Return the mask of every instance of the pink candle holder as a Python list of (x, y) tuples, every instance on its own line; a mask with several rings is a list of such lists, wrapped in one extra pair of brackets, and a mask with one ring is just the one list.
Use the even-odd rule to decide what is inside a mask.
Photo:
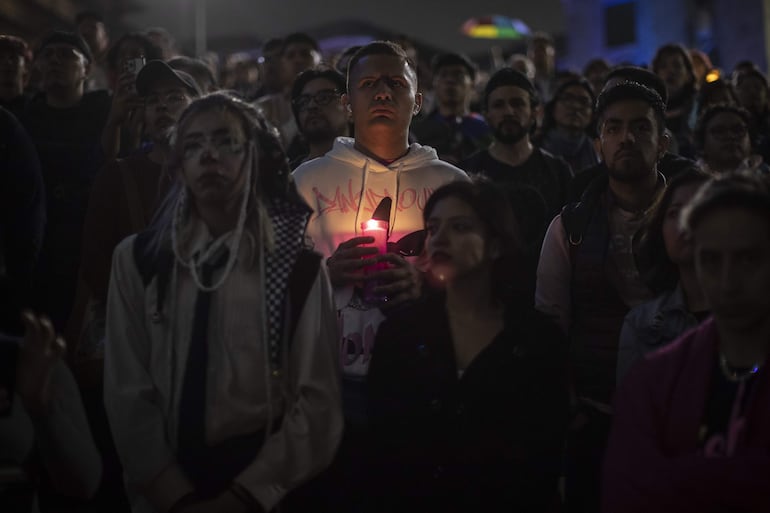
[[(362, 236), (367, 236), (375, 238), (372, 243), (364, 244), (361, 246), (368, 247), (376, 247), (379, 253), (363, 258), (374, 258), (380, 255), (387, 253), (387, 243), (389, 222), (382, 220), (371, 219), (361, 223), (361, 228)], [(372, 303), (377, 303), (383, 301), (385, 296), (376, 294), (373, 289), (380, 284), (375, 280), (365, 281), (364, 292), (364, 301)], [(388, 268), (387, 263), (383, 262), (378, 262), (364, 267), (364, 275)]]

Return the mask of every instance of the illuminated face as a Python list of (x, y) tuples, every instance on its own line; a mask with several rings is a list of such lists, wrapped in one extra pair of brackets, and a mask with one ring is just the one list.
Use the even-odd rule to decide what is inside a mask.
[(350, 73), (348, 94), (343, 97), (343, 102), (347, 101), (351, 108), (356, 134), (365, 131), (388, 131), (405, 132), (408, 128), (413, 115), (418, 111), (422, 101), (422, 95), (417, 92), (417, 79), (415, 71), (399, 56), (375, 54), (366, 56), (357, 61)]
[(446, 283), (454, 280), (490, 271), (493, 258), (490, 251), (485, 228), (480, 218), (467, 203), (455, 197), (449, 196), (437, 202), (432, 210), (426, 223), (427, 238), (426, 245), (430, 273), (437, 281)]
[(711, 309), (718, 321), (725, 323), (737, 330), (749, 330), (766, 319), (770, 313), (770, 221), (759, 213), (739, 207), (719, 209), (708, 213), (695, 228), (693, 235), (695, 254), (696, 273), (703, 293)]
[(248, 181), (247, 165), (250, 149), (238, 119), (232, 113), (215, 110), (210, 110), (196, 114), (186, 122), (186, 126), (180, 136), (182, 156), (182, 177), (196, 204), (220, 207), (239, 201)]

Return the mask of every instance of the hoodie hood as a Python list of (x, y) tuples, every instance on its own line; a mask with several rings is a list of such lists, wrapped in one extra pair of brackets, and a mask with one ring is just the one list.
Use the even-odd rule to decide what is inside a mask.
[(407, 171), (418, 169), (433, 164), (439, 160), (436, 150), (431, 147), (421, 145), (413, 142), (405, 155), (386, 166), (374, 158), (365, 155), (354, 147), (355, 139), (348, 137), (337, 137), (332, 148), (326, 155), (328, 158), (341, 161), (353, 166), (361, 168), (366, 164), (367, 170), (374, 173), (385, 172), (394, 170)]

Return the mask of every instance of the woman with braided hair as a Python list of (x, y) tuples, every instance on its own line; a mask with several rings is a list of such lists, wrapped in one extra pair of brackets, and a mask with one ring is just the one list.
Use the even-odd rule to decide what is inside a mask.
[(216, 92), (192, 102), (178, 121), (168, 170), (179, 179), (148, 230), (124, 240), (115, 252), (108, 300), (105, 366), (105, 402), (118, 452), (122, 460), (133, 511), (212, 512), (257, 512), (273, 510), (285, 494), (330, 463), (342, 433), (342, 422), (336, 353), (337, 330), (329, 283), (318, 256), (304, 249), (304, 229), (311, 211), (296, 194), (281, 145), (253, 107), (229, 95)]

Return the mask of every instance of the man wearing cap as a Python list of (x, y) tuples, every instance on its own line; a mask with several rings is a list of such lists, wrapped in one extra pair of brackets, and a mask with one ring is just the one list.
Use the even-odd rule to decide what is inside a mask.
[[(633, 66), (621, 66), (615, 68), (607, 74), (602, 91), (626, 81), (635, 82), (655, 90), (666, 105), (668, 100), (667, 89), (664, 81), (656, 74), (644, 68)], [(580, 201), (581, 197), (591, 183), (598, 177), (606, 177), (607, 171), (605, 162), (600, 162), (594, 166), (581, 170), (575, 170), (575, 176), (569, 186), (568, 199), (569, 203)], [(673, 134), (667, 128), (666, 131), (672, 144), (658, 163), (658, 170), (669, 180), (682, 171), (691, 167), (695, 164), (692, 160), (681, 156), (675, 153)]]
[(149, 62), (138, 74), (136, 84), (138, 94), (144, 101), (144, 131), (152, 145), (145, 151), (109, 163), (97, 175), (92, 188), (83, 233), (83, 242), (76, 302), (65, 333), (73, 355), (73, 371), (78, 381), (97, 444), (103, 456), (104, 477), (99, 499), (107, 502), (101, 506), (111, 510), (116, 501), (124, 500), (122, 493), (122, 472), (109, 432), (104, 411), (102, 393), (103, 347), (107, 295), (113, 251), (124, 238), (145, 228), (168, 191), (172, 181), (164, 172), (164, 166), (169, 150), (169, 138), (177, 120), (186, 107), (200, 94), (197, 84), (188, 73), (170, 68), (164, 61), (154, 60)]
[(665, 186), (665, 179), (658, 169), (658, 163), (668, 148), (669, 138), (665, 133), (665, 106), (660, 96), (653, 90), (635, 82), (624, 82), (603, 91), (598, 98), (596, 112), (598, 138), (595, 143), (596, 152), (606, 164), (607, 174), (592, 181), (579, 203), (569, 203), (551, 223), (545, 236), (538, 266), (535, 299), (536, 308), (555, 319), (568, 337), (570, 349), (569, 364), (574, 396), (572, 420), (568, 434), (565, 491), (568, 513), (599, 511), (599, 472), (610, 423), (615, 385), (619, 336), (627, 310), (655, 297), (639, 273), (633, 242), (647, 212)]
[(412, 134), (422, 144), (435, 148), (440, 158), (455, 165), (477, 151), (486, 149), (491, 141), (491, 131), (483, 117), (470, 111), (471, 98), (476, 77), (476, 67), (465, 55), (454, 53), (438, 54), (432, 61), (433, 85), (437, 103), (436, 108), (424, 118), (415, 121), (412, 126)]
[(507, 194), (516, 216), (520, 221), (528, 258), (524, 265), (523, 286), (528, 297), (534, 293), (535, 274), (541, 242), (549, 222), (561, 209), (566, 202), (568, 185), (571, 179), (571, 170), (564, 160), (556, 157), (532, 144), (530, 137), (536, 123), (539, 104), (538, 96), (533, 85), (525, 75), (511, 68), (503, 68), (490, 77), (484, 92), (482, 103), (483, 113), (493, 132), (494, 139), (488, 150), (481, 151), (462, 162), (459, 166), (470, 174), (481, 174), (501, 185)]
[[(169, 138), (177, 119), (192, 100), (201, 95), (198, 85), (189, 74), (172, 68), (161, 60), (150, 61), (139, 73), (136, 81), (138, 96), (144, 100), (144, 131), (151, 144), (147, 150), (109, 163), (96, 177), (91, 193), (84, 228), (84, 238), (81, 256), (80, 276), (91, 298), (102, 305), (106, 302), (113, 250), (122, 239), (145, 228), (159, 203), (165, 197), (172, 179), (165, 175), (163, 168), (169, 149)], [(80, 323), (71, 318), (67, 335), (73, 345), (82, 330), (76, 328)], [(77, 349), (88, 353), (88, 348), (82, 347)]]
[(81, 37), (69, 32), (54, 32), (43, 40), (36, 55), (36, 63), (42, 76), (41, 93), (31, 100), (19, 117), (34, 143), (40, 159), (47, 201), (48, 221), (35, 284), (36, 309), (49, 315), (57, 330), (61, 330), (71, 310), (75, 289), (82, 230), (91, 184), (102, 163), (99, 141), (109, 111), (110, 97), (106, 91), (84, 92), (84, 85), (89, 73), (92, 57), (88, 46)]

